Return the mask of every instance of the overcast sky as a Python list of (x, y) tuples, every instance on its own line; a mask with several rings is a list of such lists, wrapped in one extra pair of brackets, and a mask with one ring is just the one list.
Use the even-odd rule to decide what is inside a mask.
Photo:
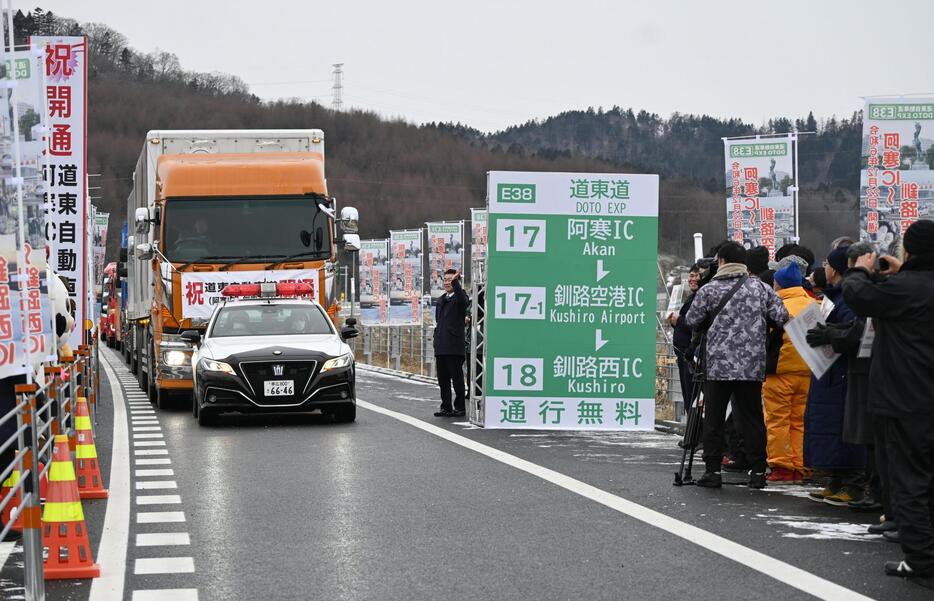
[(356, 0), (317, 1), (169, 0), (39, 0), (17, 8), (40, 7), (82, 21), (103, 22), (125, 35), (134, 49), (149, 52), (157, 47), (177, 54), (184, 69), (238, 74), (262, 98), (297, 97), (331, 103), (331, 63), (344, 62), (344, 104), (419, 123), (427, 121), (458, 121), (488, 131), (573, 109), (617, 105), (668, 115), (673, 112), (735, 116), (759, 125), (772, 116), (847, 116), (863, 106), (859, 96), (934, 92), (934, 69), (930, 65), (934, 0), (872, 0), (761, 0), (546, 1), (475, 0), (471, 2)]

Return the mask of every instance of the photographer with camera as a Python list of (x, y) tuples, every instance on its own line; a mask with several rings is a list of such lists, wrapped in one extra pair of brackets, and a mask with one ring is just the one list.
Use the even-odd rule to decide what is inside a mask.
[[(876, 419), (876, 427), (883, 427), (888, 456), (888, 466), (891, 501), (905, 560), (886, 562), (884, 567), (886, 575), (934, 578), (934, 393), (934, 239), (934, 221), (920, 220), (911, 225), (903, 235), (904, 262), (890, 256), (876, 257), (876, 252), (859, 255), (843, 282), (844, 297), (852, 309), (860, 316), (873, 319), (875, 337), (872, 346), (870, 373), (870, 408)], [(877, 281), (873, 277), (874, 272), (888, 277)]]
[(705, 334), (706, 339), (698, 352), (702, 354), (700, 362), (706, 368), (703, 438), (703, 459), (706, 467), (704, 475), (695, 482), (699, 486), (718, 488), (722, 485), (721, 469), (724, 447), (724, 422), (727, 406), (733, 396), (733, 411), (743, 436), (746, 456), (750, 466), (749, 483), (750, 488), (763, 488), (766, 484), (766, 436), (762, 405), (761, 391), (766, 369), (766, 322), (783, 325), (789, 318), (788, 313), (775, 291), (756, 278), (750, 278), (745, 264), (746, 250), (735, 241), (722, 244), (717, 253), (718, 269), (710, 283), (700, 288), (685, 318), (686, 325)]

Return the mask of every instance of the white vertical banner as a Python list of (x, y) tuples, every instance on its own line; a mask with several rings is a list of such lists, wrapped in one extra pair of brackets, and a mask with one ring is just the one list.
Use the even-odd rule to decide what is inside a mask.
[(760, 245), (768, 247), (771, 259), (777, 248), (795, 239), (795, 198), (794, 149), (796, 138), (792, 133), (785, 136), (754, 138), (724, 139), (727, 217), (727, 237), (749, 248)]
[(420, 228), (415, 230), (390, 230), (390, 299), (389, 316), (390, 322), (403, 324), (418, 323), (422, 322), (421, 299), (423, 291), (422, 257), (423, 252), (422, 243), (424, 230)]
[(40, 36), (31, 38), (32, 46), (45, 48), (46, 99), (49, 118), (46, 149), (49, 165), (47, 206), (52, 218), (47, 226), (46, 234), (56, 252), (49, 262), (65, 282), (69, 295), (76, 303), (76, 327), (69, 342), (74, 348), (82, 343), (84, 323), (90, 316), (86, 295), (88, 285), (86, 269), (91, 257), (87, 242), (88, 207), (86, 185), (86, 92), (87, 62), (86, 43), (84, 36)]
[(361, 322), (365, 324), (389, 323), (389, 251), (389, 239), (384, 239), (361, 241), (361, 247), (359, 252), (360, 270), (360, 314)]
[(433, 304), (444, 292), (443, 283), (443, 274), (448, 268), (463, 271), (464, 255), (464, 222), (432, 222), (426, 223), (428, 240), (428, 267), (429, 289)]
[(487, 209), (471, 209), (471, 224), (472, 228), (471, 245), (471, 256), (474, 258), (485, 258), (487, 251), (487, 221)]

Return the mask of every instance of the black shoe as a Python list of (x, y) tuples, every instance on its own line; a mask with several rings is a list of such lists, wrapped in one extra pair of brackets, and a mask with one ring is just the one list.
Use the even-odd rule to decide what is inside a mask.
[(455, 410), (450, 414), (454, 417), (462, 417), (466, 416), (466, 414), (465, 410)]
[(754, 472), (750, 471), (749, 474), (748, 488), (761, 489), (766, 487), (766, 474), (763, 472)]
[(851, 510), (861, 512), (876, 512), (882, 509), (882, 505), (872, 497), (867, 495), (862, 498), (862, 499), (848, 503), (847, 505)]
[(442, 410), (435, 412), (434, 415), (436, 417), (454, 417), (456, 413), (450, 410), (442, 409)]
[(702, 487), (715, 488), (722, 488), (722, 477), (720, 472), (712, 472), (708, 471), (695, 481), (695, 485)]
[(905, 561), (889, 561), (884, 564), (885, 575), (892, 576), (926, 578), (930, 578), (934, 577), (934, 572), (920, 572), (911, 568)]
[(897, 530), (893, 530), (889, 531), (883, 532), (883, 537), (887, 542), (896, 543), (900, 543), (900, 536)]
[(897, 524), (893, 521), (885, 521), (880, 523), (871, 525), (866, 530), (871, 534), (883, 534), (886, 532), (897, 531)]

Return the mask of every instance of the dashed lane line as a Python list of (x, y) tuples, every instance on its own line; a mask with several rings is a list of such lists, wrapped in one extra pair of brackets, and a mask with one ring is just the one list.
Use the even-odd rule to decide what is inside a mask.
[(197, 589), (154, 589), (152, 590), (139, 590), (133, 591), (132, 601), (198, 601), (198, 593)]
[(180, 511), (176, 511), (172, 512), (137, 512), (136, 516), (138, 524), (167, 523), (179, 523), (186, 522), (186, 518), (184, 512)]
[[(127, 563), (126, 548), (129, 542), (130, 514), (129, 510), (130, 482), (129, 452), (132, 448), (133, 477), (136, 511), (134, 515), (134, 523), (154, 525), (186, 523), (184, 511), (158, 511), (182, 505), (181, 495), (160, 493), (178, 488), (176, 481), (164, 479), (175, 475), (172, 464), (158, 417), (146, 395), (136, 390), (136, 379), (126, 374), (124, 366), (116, 367), (105, 357), (106, 368), (113, 390), (118, 380), (123, 386), (123, 402), (118, 402), (118, 393), (114, 393), (115, 405), (124, 409), (122, 437), (125, 449), (122, 454), (126, 468), (126, 479), (123, 491), (127, 499), (127, 509), (123, 523), (124, 527), (121, 579), (119, 588), (110, 586), (106, 594), (101, 593), (95, 601), (123, 601)], [(133, 560), (133, 575), (181, 574), (195, 572), (193, 557), (140, 557)], [(135, 547), (157, 549), (161, 547), (176, 548), (191, 544), (188, 532), (151, 532), (135, 534)], [(129, 597), (135, 601), (197, 601), (199, 591), (195, 588), (132, 590)], [(161, 553), (156, 549), (153, 554)]]
[(560, 473), (473, 440), (403, 413), (398, 412), (358, 399), (357, 406), (389, 417), (526, 473), (688, 541), (761, 573), (782, 583), (822, 599), (837, 601), (871, 601), (868, 597), (792, 565), (695, 526), (671, 517)]
[(138, 495), (136, 498), (136, 505), (160, 505), (181, 504), (181, 497), (178, 495)]
[(193, 573), (195, 572), (193, 557), (158, 557), (156, 558), (139, 558), (134, 561), (134, 574), (139, 575), (166, 574)]
[(124, 403), (120, 401), (122, 394), (115, 370), (110, 366), (105, 353), (102, 365), (105, 371), (111, 395), (113, 414), (113, 431), (111, 465), (109, 484), (109, 498), (105, 513), (104, 526), (97, 559), (101, 567), (101, 576), (92, 581), (89, 597), (89, 601), (105, 601), (122, 600), (125, 583), (126, 564), (129, 529), (130, 499), (130, 480), (129, 451), (126, 410)]

